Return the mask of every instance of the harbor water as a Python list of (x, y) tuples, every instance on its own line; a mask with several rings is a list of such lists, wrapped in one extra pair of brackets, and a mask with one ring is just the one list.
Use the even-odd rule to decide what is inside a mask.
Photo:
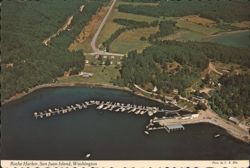
[(249, 30), (245, 30), (247, 31), (243, 31), (237, 32), (227, 33), (216, 36), (213, 38), (212, 39), (213, 42), (229, 46), (237, 47), (242, 48), (250, 48), (250, 37), (249, 39), (250, 34)]
[[(234, 138), (221, 128), (207, 123), (191, 125), (185, 125), (185, 130), (168, 133), (164, 129), (160, 130), (149, 131), (149, 134), (145, 134), (145, 127), (149, 122), (149, 115), (136, 115), (132, 113), (127, 113), (99, 110), (94, 107), (80, 110), (62, 115), (56, 115), (52, 117), (44, 119), (37, 119), (32, 115), (36, 111), (41, 111), (50, 108), (62, 107), (84, 101), (91, 100), (109, 101), (146, 106), (156, 106), (162, 108), (171, 108), (154, 101), (134, 95), (129, 92), (111, 89), (82, 87), (59, 87), (57, 88), (47, 88), (41, 89), (13, 102), (7, 104), (2, 107), (1, 119), (2, 125), (2, 159), (37, 160), (82, 160), (87, 159), (85, 154), (92, 154), (88, 159), (101, 160), (169, 160), (183, 159), (187, 160), (206, 159), (250, 159), (250, 149), (249, 145)], [(214, 136), (220, 134), (219, 138)]]

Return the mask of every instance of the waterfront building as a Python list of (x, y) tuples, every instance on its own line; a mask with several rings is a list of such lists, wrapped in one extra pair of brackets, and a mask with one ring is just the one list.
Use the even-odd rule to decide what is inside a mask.
[(84, 72), (80, 72), (79, 75), (80, 76), (82, 76), (84, 78), (89, 78), (93, 76), (93, 73)]
[(229, 117), (229, 120), (234, 123), (237, 124), (239, 124), (239, 120), (237, 118), (233, 117)]

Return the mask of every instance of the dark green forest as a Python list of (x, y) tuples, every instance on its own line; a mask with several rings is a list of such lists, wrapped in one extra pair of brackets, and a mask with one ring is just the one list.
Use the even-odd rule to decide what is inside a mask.
[(162, 37), (167, 36), (174, 33), (177, 28), (175, 25), (176, 25), (176, 22), (174, 21), (161, 21), (159, 24), (159, 31), (154, 34), (152, 34), (150, 35), (148, 41), (149, 39), (149, 42), (157, 41), (159, 37)]
[[(84, 65), (84, 59), (83, 52), (74, 53), (68, 52), (67, 48), (81, 30), (84, 25), (89, 21), (91, 17), (107, 0), (98, 0), (88, 1), (84, 0), (64, 1), (41, 0), (35, 1), (21, 1), (13, 0), (11, 1), (5, 1), (2, 3), (1, 38), (1, 42), (2, 60), (1, 64), (2, 72), (1, 76), (2, 82), (1, 88), (2, 86), (1, 96), (2, 100), (9, 98), (19, 92), (26, 91), (30, 88), (40, 84), (48, 83), (54, 81), (56, 77), (61, 76), (67, 71), (71, 69), (73, 73), (76, 73), (82, 69)], [(62, 32), (58, 37), (54, 38), (48, 47), (42, 44), (42, 41), (58, 30), (65, 22), (67, 18), (72, 15), (74, 15), (73, 21), (71, 26), (71, 30)], [(85, 5), (84, 12), (80, 13), (78, 8), (83, 4)]]
[(219, 81), (222, 85), (223, 86), (213, 93), (213, 95), (210, 99), (210, 104), (212, 108), (213, 109), (218, 113), (221, 115), (228, 116), (250, 116), (250, 105), (249, 101), (250, 97), (250, 77), (249, 73), (244, 75), (228, 75), (222, 76), (219, 80)]
[(112, 20), (114, 21), (113, 22), (124, 26), (136, 28), (147, 27), (148, 25), (148, 27), (152, 26), (156, 26), (158, 25), (158, 21), (155, 21), (151, 23), (149, 23), (145, 21), (137, 21), (128, 19), (116, 18)]
[[(189, 15), (195, 15), (197, 14), (203, 17), (212, 19), (218, 21), (223, 20), (226, 22), (233, 22), (238, 21), (249, 20), (250, 1), (246, 0), (205, 0), (191, 0), (193, 1), (187, 0), (158, 0), (158, 6), (143, 5), (121, 4), (118, 8), (120, 12), (125, 12), (144, 15), (159, 17), (159, 16), (174, 17), (179, 17)], [(157, 0), (125, 0), (132, 2), (157, 2)]]

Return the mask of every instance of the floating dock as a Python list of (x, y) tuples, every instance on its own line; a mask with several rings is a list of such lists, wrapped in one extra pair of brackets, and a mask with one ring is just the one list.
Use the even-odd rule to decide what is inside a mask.
[(89, 100), (91, 101), (86, 101), (74, 104), (68, 105), (66, 107), (62, 107), (50, 108), (46, 110), (37, 112), (34, 112), (33, 114), (36, 119), (41, 118), (47, 118), (55, 115), (64, 114), (76, 111), (83, 110), (89, 108), (89, 106), (94, 106), (97, 110), (101, 110), (118, 112), (122, 112), (133, 113), (138, 115), (142, 115), (147, 114), (150, 116), (151, 116), (159, 111), (160, 109), (157, 107), (144, 106), (131, 104), (126, 104), (117, 102), (113, 102), (107, 101), (108, 102), (103, 101)]
[(80, 102), (78, 103), (65, 106), (67, 107), (62, 107), (50, 108), (46, 110), (32, 113), (36, 119), (41, 118), (46, 118), (51, 117), (55, 115), (64, 114), (82, 110), (86, 109), (90, 107), (94, 107), (98, 110), (112, 111), (115, 112), (122, 112), (133, 113), (137, 115), (143, 115), (148, 114), (146, 115), (151, 116), (159, 112), (170, 113), (176, 113), (181, 109), (170, 111), (172, 110), (160, 109), (157, 107), (146, 106), (131, 104), (123, 104), (125, 103), (106, 101), (91, 100), (89, 101)]

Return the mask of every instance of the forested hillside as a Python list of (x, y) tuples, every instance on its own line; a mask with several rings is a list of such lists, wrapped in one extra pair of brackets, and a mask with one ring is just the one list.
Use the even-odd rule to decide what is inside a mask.
[(246, 75), (235, 75), (227, 76), (227, 75), (220, 77), (222, 78), (218, 81), (222, 84), (222, 87), (215, 92), (214, 92), (212, 97), (210, 99), (210, 103), (212, 108), (217, 112), (222, 115), (231, 116), (250, 116), (250, 105), (249, 101), (250, 97), (250, 84), (249, 86), (250, 80), (250, 75), (248, 74)]
[(250, 2), (246, 0), (217, 0), (203, 1), (195, 0), (189, 1), (191, 0), (179, 0), (181, 1), (173, 0), (168, 1), (164, 0), (159, 1), (155, 0), (125, 0), (131, 2), (159, 2), (159, 5), (155, 6), (146, 5), (142, 5), (138, 6), (130, 4), (125, 4), (119, 5), (119, 11), (137, 14), (152, 16), (156, 16), (176, 17), (180, 16), (193, 15), (197, 14), (203, 17), (208, 18), (219, 21), (221, 19), (227, 22), (231, 22), (247, 20), (249, 19)]
[[(177, 89), (181, 91), (188, 87), (192, 84), (194, 80), (200, 77), (200, 72), (206, 68), (210, 60), (216, 60), (225, 63), (233, 63), (248, 67), (250, 67), (250, 49), (241, 49), (210, 43), (186, 42), (187, 43), (172, 41), (165, 41), (163, 42), (158, 42), (151, 47), (146, 48), (142, 53), (138, 53), (135, 51), (129, 53), (127, 58), (123, 61), (121, 73), (122, 78), (119, 82), (126, 84), (124, 85), (135, 84), (144, 85), (150, 82), (157, 86), (160, 89), (167, 91), (174, 89)], [(175, 62), (179, 64), (173, 72), (170, 72), (165, 68), (167, 63), (172, 63), (170, 62)]]
[[(117, 79), (116, 84), (128, 86), (133, 86), (133, 84), (137, 84), (143, 87), (149, 84), (156, 86), (160, 92), (170, 93), (177, 88), (180, 94), (184, 93), (185, 89), (192, 86), (194, 82), (201, 79), (201, 74), (208, 65), (209, 61), (217, 61), (228, 64), (232, 64), (232, 63), (240, 65), (245, 68), (250, 67), (250, 49), (242, 49), (210, 43), (188, 42), (165, 41), (163, 42), (158, 41), (152, 46), (145, 49), (142, 53), (138, 53), (135, 51), (130, 52), (123, 62), (121, 72), (121, 78)], [(249, 100), (250, 86), (249, 88), (250, 77), (248, 73), (243, 75), (232, 75), (230, 76), (226, 75), (221, 77), (218, 82), (222, 84), (221, 88), (215, 91), (210, 99), (211, 107), (220, 114), (229, 116), (234, 115), (249, 115)], [(169, 65), (176, 66), (173, 68), (169, 69)]]
[[(91, 18), (91, 17), (106, 0), (101, 0), (87, 1), (83, 0), (65, 1), (37, 0), (39, 1), (25, 1), (14, 0), (10, 1), (3, 1), (2, 6), (1, 34), (2, 46), (1, 45), (2, 57), (1, 64), (2, 69), (2, 73), (1, 77), (2, 81), (2, 99), (6, 99), (14, 95), (19, 92), (25, 91), (30, 88), (40, 84), (51, 82), (58, 76), (62, 76), (65, 71), (71, 70), (71, 72), (75, 73), (82, 69), (84, 65), (84, 57), (82, 52), (76, 53), (70, 53), (67, 49), (69, 45), (74, 39), (76, 35), (80, 32), (82, 28)], [(47, 38), (58, 30), (65, 22), (70, 15), (74, 17), (71, 25), (69, 31), (64, 31), (57, 37), (52, 40), (49, 46), (45, 46), (42, 42)], [(83, 12), (78, 11), (81, 5), (85, 5)]]

